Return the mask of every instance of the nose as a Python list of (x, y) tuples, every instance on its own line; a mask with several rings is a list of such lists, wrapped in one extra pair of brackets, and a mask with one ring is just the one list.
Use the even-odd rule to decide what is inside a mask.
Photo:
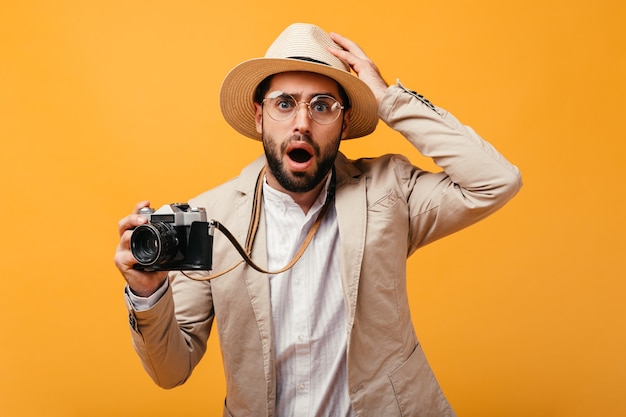
[(306, 102), (301, 102), (297, 104), (296, 112), (294, 117), (295, 123), (294, 130), (301, 133), (307, 133), (310, 131), (310, 127), (312, 122), (309, 112), (308, 106)]

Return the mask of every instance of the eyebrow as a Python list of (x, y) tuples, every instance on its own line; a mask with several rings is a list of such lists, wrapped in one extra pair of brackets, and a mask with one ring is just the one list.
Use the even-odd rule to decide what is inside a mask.
[[(300, 93), (291, 93), (280, 90), (277, 90), (269, 93), (271, 94), (277, 92), (281, 92), (283, 96), (288, 95), (292, 97), (298, 101), (302, 101), (303, 95)], [(317, 96), (324, 95), (329, 96), (338, 101), (338, 98), (333, 93), (329, 92), (316, 92), (309, 95), (308, 96), (305, 100), (309, 100)]]

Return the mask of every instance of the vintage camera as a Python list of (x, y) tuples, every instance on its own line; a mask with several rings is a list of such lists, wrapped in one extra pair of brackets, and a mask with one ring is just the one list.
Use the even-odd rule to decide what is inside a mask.
[(190, 207), (187, 203), (177, 203), (163, 206), (157, 210), (150, 208), (142, 208), (139, 213), (149, 221), (135, 228), (132, 233), (130, 243), (131, 250), (138, 263), (134, 265), (135, 269), (147, 271), (194, 270), (210, 270), (212, 266), (213, 228), (207, 220), (205, 208)]

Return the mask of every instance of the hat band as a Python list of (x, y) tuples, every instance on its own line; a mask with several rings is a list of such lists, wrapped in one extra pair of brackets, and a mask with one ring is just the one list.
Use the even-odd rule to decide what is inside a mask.
[(289, 59), (293, 59), (310, 62), (324, 65), (330, 67), (331, 65), (325, 62), (321, 61), (312, 58), (306, 57), (295, 56), (291, 57), (286, 57)]

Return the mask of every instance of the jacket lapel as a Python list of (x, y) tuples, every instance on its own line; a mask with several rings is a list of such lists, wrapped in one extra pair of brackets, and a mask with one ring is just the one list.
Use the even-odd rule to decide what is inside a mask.
[[(268, 413), (273, 406), (275, 398), (275, 373), (273, 343), (273, 334), (271, 314), (269, 279), (267, 275), (259, 272), (245, 264), (243, 275), (247, 292), (255, 317), (260, 337), (265, 376), (267, 384)], [(259, 173), (265, 162), (265, 158), (261, 157), (242, 171), (238, 187), (243, 196), (242, 202), (237, 206), (240, 232), (240, 243), (244, 243), (248, 230), (254, 200), (255, 188)], [(261, 208), (258, 230), (253, 244), (251, 257), (261, 268), (267, 268), (266, 226), (264, 210)], [(243, 298), (247, 294), (241, 294)]]
[(348, 329), (352, 328), (355, 313), (361, 268), (365, 243), (366, 223), (367, 218), (366, 183), (359, 170), (347, 161), (344, 155), (340, 153), (335, 163), (337, 175), (337, 186), (335, 200), (335, 204), (341, 241), (341, 250), (340, 263), (343, 289), (347, 309)]

